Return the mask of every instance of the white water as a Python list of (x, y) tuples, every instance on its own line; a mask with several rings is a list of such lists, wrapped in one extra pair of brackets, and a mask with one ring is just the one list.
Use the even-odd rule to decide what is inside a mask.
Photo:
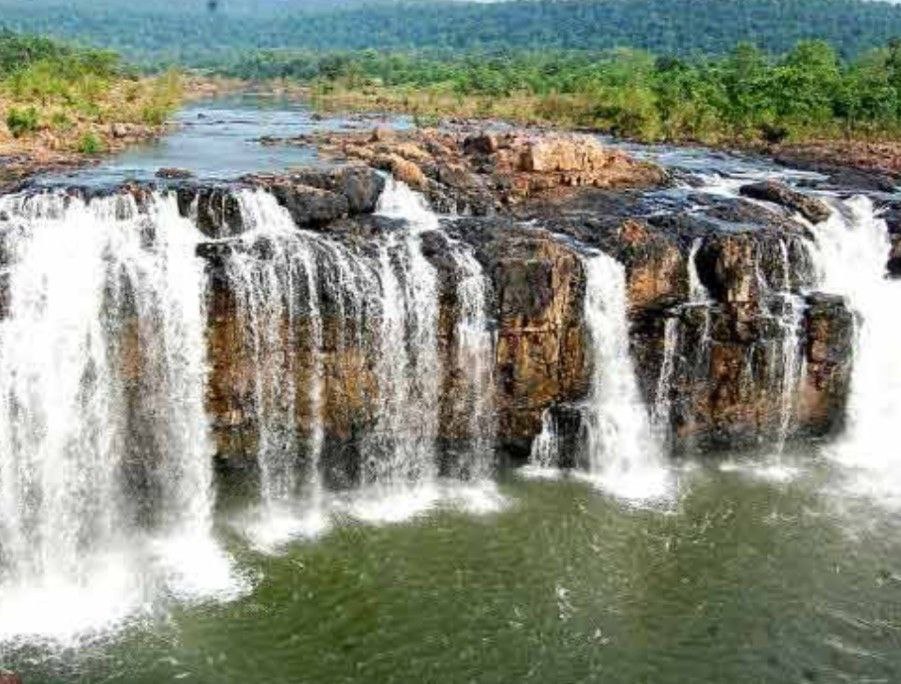
[(210, 537), (213, 505), (211, 451), (203, 405), (205, 384), (203, 272), (194, 252), (199, 235), (191, 223), (180, 218), (173, 198), (154, 197), (142, 213), (131, 198), (115, 197), (85, 203), (55, 195), (3, 198), (1, 210), (10, 217), (0, 227), (8, 250), (8, 313), (0, 323), (0, 600), (0, 639), (20, 635), (67, 640), (85, 631), (108, 626), (150, 606), (156, 584), (182, 597), (233, 590), (230, 565)]
[(652, 416), (655, 427), (664, 441), (668, 441), (671, 428), (670, 424), (672, 404), (671, 388), (676, 362), (676, 355), (679, 347), (681, 322), (678, 317), (670, 317), (665, 320), (664, 329), (664, 346), (662, 363), (655, 395), (655, 401), (652, 410)]
[[(427, 205), (424, 198), (404, 184), (389, 177), (376, 209), (380, 215), (404, 222), (401, 228), (389, 234), (379, 252), (380, 305), (379, 342), (375, 366), (379, 390), (378, 425), (364, 441), (367, 484), (343, 506), (352, 516), (370, 522), (392, 522), (405, 519), (449, 502), (476, 513), (497, 509), (503, 502), (487, 479), (492, 470), (495, 427), (493, 393), (493, 341), (487, 318), (488, 293), (486, 276), (466, 245), (450, 240), (450, 254), (455, 263), (459, 314), (454, 330), (456, 370), (445, 368), (438, 350), (439, 300), (438, 272), (422, 253), (422, 233), (441, 230), (438, 217)], [(455, 409), (467, 416), (468, 448), (459, 456), (450, 473), (451, 480), (439, 480), (439, 433), (442, 376), (450, 370), (462, 376), (460, 393), (455, 399)], [(471, 483), (461, 487), (459, 479)]]
[[(588, 472), (576, 474), (617, 497), (632, 501), (651, 501), (666, 498), (671, 492), (672, 480), (663, 458), (663, 446), (641, 397), (630, 348), (626, 278), (624, 266), (606, 254), (598, 253), (583, 259), (586, 281), (584, 316), (588, 332), (592, 366), (590, 392), (582, 409)], [(552, 413), (545, 412), (542, 432), (533, 443), (530, 467), (525, 470), (525, 475), (543, 477), (559, 455), (560, 440)]]
[[(422, 254), (421, 234), (440, 229), (438, 219), (420, 195), (390, 179), (377, 207), (382, 215), (403, 222), (383, 238), (376, 259), (352, 252), (331, 237), (298, 230), (287, 211), (267, 192), (244, 192), (239, 197), (243, 215), (250, 228), (227, 261), (227, 276), (235, 295), (254, 378), (255, 416), (260, 435), (257, 457), (260, 465), (262, 509), (238, 524), (259, 548), (271, 550), (298, 536), (315, 536), (326, 528), (333, 508), (373, 523), (404, 519), (454, 498), (448, 492), (448, 483), (439, 484), (439, 430), (443, 368), (438, 340), (439, 308), (437, 271)], [(456, 408), (465, 417), (468, 447), (459, 455), (450, 476), (482, 486), (491, 472), (494, 427), (493, 394), (493, 340), (487, 319), (488, 287), (482, 269), (466, 245), (450, 240), (450, 253), (457, 267), (455, 280), (460, 312), (454, 328), (453, 370), (461, 379)], [(325, 436), (326, 395), (322, 295), (327, 293), (340, 324), (331, 342), (336, 347), (370, 354), (377, 388), (376, 425), (363, 437), (363, 486), (350, 496), (326, 497), (320, 462)], [(308, 347), (314, 360), (304, 387), (297, 387), (298, 365)], [(298, 402), (305, 402), (310, 425), (298, 425)], [(298, 455), (306, 446), (308, 466), (303, 477)], [(485, 501), (463, 507), (482, 509)]]
[(422, 198), (400, 182), (389, 179), (379, 201), (378, 214), (405, 221), (401, 231), (391, 233), (380, 251), (381, 305), (380, 346), (376, 369), (380, 396), (379, 421), (371, 442), (370, 479), (378, 485), (421, 484), (433, 481), (438, 474), (436, 444), (438, 435), (440, 379), (442, 372), (438, 351), (438, 287), (436, 270), (422, 254), (421, 233), (439, 228), (437, 217), (426, 207)]
[(584, 260), (586, 277), (585, 318), (591, 342), (592, 366), (591, 390), (585, 414), (590, 478), (612, 494), (628, 499), (650, 500), (666, 496), (670, 485), (669, 473), (663, 463), (661, 446), (654, 436), (648, 415), (640, 394), (630, 350), (627, 311), (626, 277), (624, 266), (607, 255), (600, 253)]
[[(245, 530), (260, 548), (271, 549), (297, 537), (315, 537), (329, 526), (323, 502), (321, 457), (324, 441), (324, 399), (323, 330), (320, 299), (320, 271), (317, 257), (323, 246), (318, 237), (297, 229), (289, 213), (268, 192), (243, 190), (237, 197), (247, 229), (240, 237), (240, 244), (227, 260), (226, 271), (237, 305), (236, 315), (253, 373), (254, 402), (253, 413), (258, 435), (256, 458), (260, 469), (261, 508)], [(299, 351), (308, 349), (309, 369), (299, 368)], [(299, 408), (310, 418), (307, 426), (298, 424)], [(297, 377), (305, 369), (306, 387), (297, 387)], [(306, 454), (306, 467), (301, 467), (301, 453)], [(259, 245), (265, 257), (253, 251)]]
[(489, 477), (493, 469), (493, 452), (496, 429), (494, 378), (494, 363), (495, 345), (487, 316), (488, 306), (488, 282), (481, 266), (468, 247), (455, 242), (451, 248), (457, 267), (456, 291), (459, 304), (459, 313), (455, 328), (456, 362), (460, 382), (456, 390), (454, 410), (457, 414), (467, 416), (468, 447), (456, 465), (454, 475), (460, 479), (479, 481)]
[(538, 471), (553, 469), (560, 454), (561, 444), (557, 425), (551, 410), (547, 409), (542, 414), (542, 430), (534, 439), (531, 448), (530, 460), (528, 468)]
[(848, 408), (846, 433), (828, 449), (831, 455), (850, 470), (847, 486), (851, 491), (893, 507), (901, 507), (901, 454), (893, 446), (901, 419), (901, 355), (898, 350), (901, 320), (895, 313), (901, 297), (901, 282), (886, 278), (886, 268), (890, 247), (887, 224), (875, 215), (872, 201), (859, 195), (839, 205), (830, 220), (816, 227), (816, 247), (814, 255), (823, 290), (843, 295), (857, 316), (853, 379)]

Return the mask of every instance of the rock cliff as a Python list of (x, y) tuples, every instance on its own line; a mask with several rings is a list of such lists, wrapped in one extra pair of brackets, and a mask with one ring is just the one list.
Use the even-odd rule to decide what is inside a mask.
[[(832, 433), (841, 426), (850, 382), (854, 320), (842, 300), (816, 293), (805, 225), (792, 218), (798, 210), (814, 221), (827, 218), (826, 206), (774, 185), (751, 187), (743, 193), (768, 203), (688, 194), (677, 199), (666, 191), (669, 179), (663, 171), (582, 137), (538, 137), (519, 133), (454, 135), (431, 132), (403, 138), (389, 132), (365, 137), (331, 135), (318, 141), (326, 155), (346, 157), (351, 163), (275, 176), (253, 176), (225, 186), (177, 178), (162, 187), (208, 239), (197, 247), (208, 274), (208, 406), (219, 460), (231, 467), (244, 467), (261, 442), (260, 403), (276, 404), (292, 415), (301, 439), (309, 437), (312, 407), (308, 388), (321, 380), (326, 477), (338, 487), (359, 480), (366, 456), (363, 436), (377, 428), (381, 389), (377, 375), (385, 311), (366, 294), (380, 285), (379, 267), (404, 255), (383, 249), (400, 224), (374, 212), (388, 172), (420, 189), (443, 219), (419, 233), (417, 246), (436, 273), (440, 405), (438, 433), (444, 467), (451, 469), (472, 429), (470, 392), (455, 353), (462, 307), (459, 245), (474, 257), (488, 281), (487, 316), (492, 331), (491, 382), (494, 448), (515, 462), (525, 461), (547, 411), (578, 429), (571, 409), (587, 397), (591, 369), (583, 310), (585, 294), (584, 254), (601, 249), (626, 265), (632, 349), (642, 392), (673, 453), (746, 447)], [(271, 237), (249, 233), (254, 227), (242, 204), (240, 191), (262, 191), (273, 195), (308, 241), (316, 283), (296, 273), (282, 283), (284, 247)], [(236, 255), (259, 271), (262, 311), (267, 312), (268, 343), (260, 343), (261, 320), (249, 319), (234, 264)], [(145, 198), (147, 187), (131, 186), (115, 190)], [(126, 366), (141, 363), (124, 341)]]

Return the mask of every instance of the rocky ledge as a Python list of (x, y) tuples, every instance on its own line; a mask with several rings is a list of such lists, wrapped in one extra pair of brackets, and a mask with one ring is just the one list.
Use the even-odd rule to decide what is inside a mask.
[[(439, 275), (438, 349), (442, 361), (440, 438), (449, 454), (465, 438), (468, 422), (454, 354), (455, 321), (460, 318), (459, 267), (450, 257), (456, 246), (466, 245), (489, 280), (488, 317), (494, 329), (493, 377), (497, 426), (495, 447), (518, 463), (527, 459), (546, 412), (577, 433), (576, 409), (588, 396), (591, 356), (583, 310), (586, 284), (584, 257), (592, 250), (602, 250), (625, 264), (631, 347), (644, 397), (673, 453), (747, 447), (831, 433), (841, 427), (850, 381), (854, 319), (841, 299), (818, 294), (808, 251), (808, 227), (792, 218), (798, 210), (815, 222), (829, 214), (818, 202), (779, 186), (751, 187), (742, 193), (768, 202), (670, 191), (663, 170), (578, 136), (541, 138), (513, 132), (459, 136), (429, 132), (400, 137), (380, 132), (367, 136), (323, 136), (324, 153), (349, 158), (348, 164), (281, 175), (255, 175), (224, 186), (181, 179), (166, 185), (184, 216), (190, 216), (209, 239), (197, 247), (210, 275), (208, 345), (211, 368), (208, 401), (221, 462), (241, 466), (261, 437), (252, 413), (260, 392), (254, 380), (260, 361), (248, 347), (233, 275), (228, 272), (229, 256), (242, 249), (256, 259), (272, 259), (273, 247), (266, 239), (239, 240), (252, 223), (243, 211), (237, 189), (264, 189), (288, 210), (297, 228), (364, 260), (378, 260), (378, 246), (399, 224), (374, 212), (386, 182), (384, 168), (419, 189), (443, 217), (438, 227), (420, 234), (422, 251)], [(335, 279), (320, 268), (321, 372), (324, 384), (325, 452), (331, 479), (339, 483), (356, 478), (365, 450), (360, 440), (374, 425), (379, 404), (371, 331), (360, 322), (368, 313), (331, 294)], [(313, 379), (312, 312), (299, 305), (290, 338), (299, 341), (288, 367), (296, 388), (308, 388)], [(299, 426), (309, 425), (309, 403), (303, 397), (292, 403)], [(139, 363), (140, 351), (123, 345), (129, 368)], [(146, 198), (149, 186), (132, 185), (122, 191)]]
[(370, 134), (324, 133), (276, 142), (315, 145), (324, 157), (331, 160), (358, 162), (388, 172), (427, 196), (434, 207), (444, 213), (485, 215), (499, 211), (537, 196), (561, 195), (580, 187), (613, 188), (644, 188), (662, 186), (669, 179), (659, 166), (636, 160), (622, 151), (606, 148), (591, 136), (552, 134), (515, 130), (500, 132), (454, 132), (425, 129), (400, 132), (389, 129), (377, 129)]
[[(805, 436), (825, 436), (841, 427), (850, 380), (853, 319), (842, 300), (817, 293), (807, 248), (807, 228), (791, 217), (799, 211), (812, 221), (826, 219), (829, 209), (816, 200), (774, 184), (747, 187), (743, 195), (767, 200), (768, 204), (698, 194), (675, 201), (665, 193), (668, 180), (664, 171), (577, 137), (541, 139), (514, 133), (446, 136), (430, 133), (404, 137), (378, 132), (368, 136), (327, 136), (321, 141), (327, 153), (363, 162), (330, 170), (244, 178), (243, 183), (271, 191), (299, 225), (363, 251), (394, 224), (372, 213), (385, 179), (371, 167), (389, 170), (421, 190), (439, 213), (457, 210), (469, 214), (443, 220), (441, 230), (422, 236), (426, 256), (442, 275), (442, 349), (448, 354), (459, 304), (447, 254), (451, 241), (467, 243), (491, 281), (491, 317), (496, 325), (494, 372), (498, 421), (497, 446), (517, 461), (527, 458), (545, 412), (569, 417), (588, 392), (590, 358), (583, 311), (585, 279), (582, 265), (586, 249), (599, 248), (626, 264), (632, 349), (647, 406), (667, 405), (662, 427), (674, 453), (754, 446)], [(251, 403), (240, 388), (250, 369), (239, 370), (226, 278), (213, 279), (223, 289), (214, 293), (210, 351), (219, 380), (212, 383), (211, 407), (217, 420), (221, 456), (231, 461), (255, 438), (241, 408)], [(327, 359), (329, 442), (344, 454), (357, 450), (353, 439), (374, 422), (376, 388), (370, 362), (361, 350), (345, 349)], [(192, 207), (207, 235), (218, 238), (242, 232), (241, 216), (229, 190), (186, 185), (177, 190), (185, 213)], [(442, 437), (450, 443), (459, 438), (461, 418), (443, 412)], [(219, 242), (200, 247), (215, 272)], [(299, 387), (308, 379), (309, 364), (300, 363)], [(338, 339), (334, 321), (326, 324), (326, 339)], [(578, 421), (560, 421), (578, 431)]]

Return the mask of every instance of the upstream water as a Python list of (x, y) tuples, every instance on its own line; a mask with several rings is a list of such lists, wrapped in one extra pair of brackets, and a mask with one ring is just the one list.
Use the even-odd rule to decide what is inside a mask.
[[(244, 191), (238, 204), (253, 229), (231, 243), (223, 272), (236, 297), (236, 348), (251, 361), (248, 382), (259, 478), (214, 480), (204, 397), (204, 271), (194, 252), (201, 236), (164, 196), (154, 197), (146, 214), (122, 199), (62, 203), (53, 193), (36, 199), (3, 198), (6, 310), (0, 337), (0, 666), (21, 672), (27, 681), (506, 682), (897, 681), (901, 676), (901, 465), (889, 446), (901, 390), (893, 309), (898, 286), (880, 276), (888, 248), (886, 227), (867, 198), (829, 198), (837, 211), (810, 244), (822, 289), (845, 296), (858, 315), (857, 365), (845, 436), (823, 448), (777, 444), (772, 454), (729, 465), (666, 461), (667, 362), (652, 406), (642, 406), (628, 344), (623, 267), (607, 255), (585, 251), (585, 314), (592, 352), (592, 387), (584, 406), (585, 475), (537, 480), (497, 468), (488, 448), (495, 434), (489, 280), (469, 248), (445, 235), (460, 304), (449, 355), (438, 354), (439, 278), (423, 251), (424, 234), (440, 230), (438, 219), (407, 187), (390, 182), (377, 211), (398, 223), (368, 253), (296, 228), (270, 195)], [(336, 494), (323, 480), (329, 354), (365, 340), (379, 391), (377, 420), (364, 439), (369, 457), (357, 486)], [(176, 136), (222, 136), (225, 157), (217, 162), (214, 145), (201, 145), (180, 164), (172, 140), (78, 176), (85, 184), (151, 176), (156, 166), (187, 166), (209, 178), (243, 174), (242, 149), (265, 168), (288, 167), (309, 150), (262, 152), (235, 130), (234, 103), (195, 107), (183, 116), (210, 131), (182, 129)], [(777, 176), (796, 183), (810, 176), (743, 158), (645, 147), (639, 153), (703, 177), (701, 192), (731, 195), (748, 179)], [(259, 136), (278, 126), (314, 126), (302, 110), (243, 106), (238, 127)], [(780, 307), (781, 343), (772, 352), (798, 358), (798, 308), (785, 283), (764, 283)], [(464, 415), (465, 448), (443, 465), (437, 423), (442, 409)], [(705, 349), (685, 350), (676, 318), (667, 323), (664, 359)], [(792, 361), (771, 385), (786, 397), (803, 369)], [(438, 381), (449, 370), (460, 385), (452, 407), (442, 406)], [(299, 343), (311, 349), (309, 368), (294, 369), (289, 350)], [(695, 276), (688, 306), (704, 307), (709, 296)], [(323, 324), (328, 306), (347, 324), (335, 330)], [(549, 421), (542, 442), (550, 454), (556, 441)]]

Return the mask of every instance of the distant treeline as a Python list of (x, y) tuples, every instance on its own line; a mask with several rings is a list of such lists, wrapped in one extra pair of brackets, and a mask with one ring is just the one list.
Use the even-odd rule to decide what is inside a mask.
[(901, 6), (866, 0), (513, 0), (506, 2), (482, 3), (441, 0), (364, 0), (286, 2), (277, 0), (220, 0), (212, 12), (206, 0), (140, 3), (127, 0), (0, 0), (0, 23), (22, 32), (51, 35), (118, 50), (127, 60), (144, 64), (215, 65), (255, 49), (361, 50), (369, 48), (398, 51), (440, 49), (449, 51), (544, 50), (602, 50), (620, 47), (643, 48), (655, 53), (684, 56), (725, 54), (741, 41), (751, 42), (770, 54), (784, 54), (801, 40), (822, 39), (834, 46), (844, 58), (852, 58), (901, 34)]
[(27, 72), (40, 64), (53, 67), (61, 77), (86, 73), (101, 76), (108, 76), (121, 70), (122, 66), (118, 56), (109, 50), (83, 49), (44, 37), (18, 34), (8, 30), (0, 29), (0, 78), (5, 78), (15, 74)]
[(311, 53), (263, 52), (246, 57), (225, 70), (229, 75), (252, 79), (287, 78), (309, 82), (320, 95), (357, 92), (370, 95), (372, 100), (423, 114), (450, 115), (455, 106), (462, 110), (468, 100), (481, 98), (489, 115), (503, 113), (499, 103), (516, 98), (519, 117), (597, 128), (640, 139), (698, 140), (807, 138), (812, 136), (871, 135), (895, 136), (901, 129), (901, 42), (896, 41), (845, 62), (830, 45), (819, 41), (804, 41), (780, 58), (772, 58), (750, 44), (740, 44), (724, 57), (688, 59), (656, 56), (642, 51), (508, 53), (487, 55), (386, 54), (374, 51), (321, 55)]

